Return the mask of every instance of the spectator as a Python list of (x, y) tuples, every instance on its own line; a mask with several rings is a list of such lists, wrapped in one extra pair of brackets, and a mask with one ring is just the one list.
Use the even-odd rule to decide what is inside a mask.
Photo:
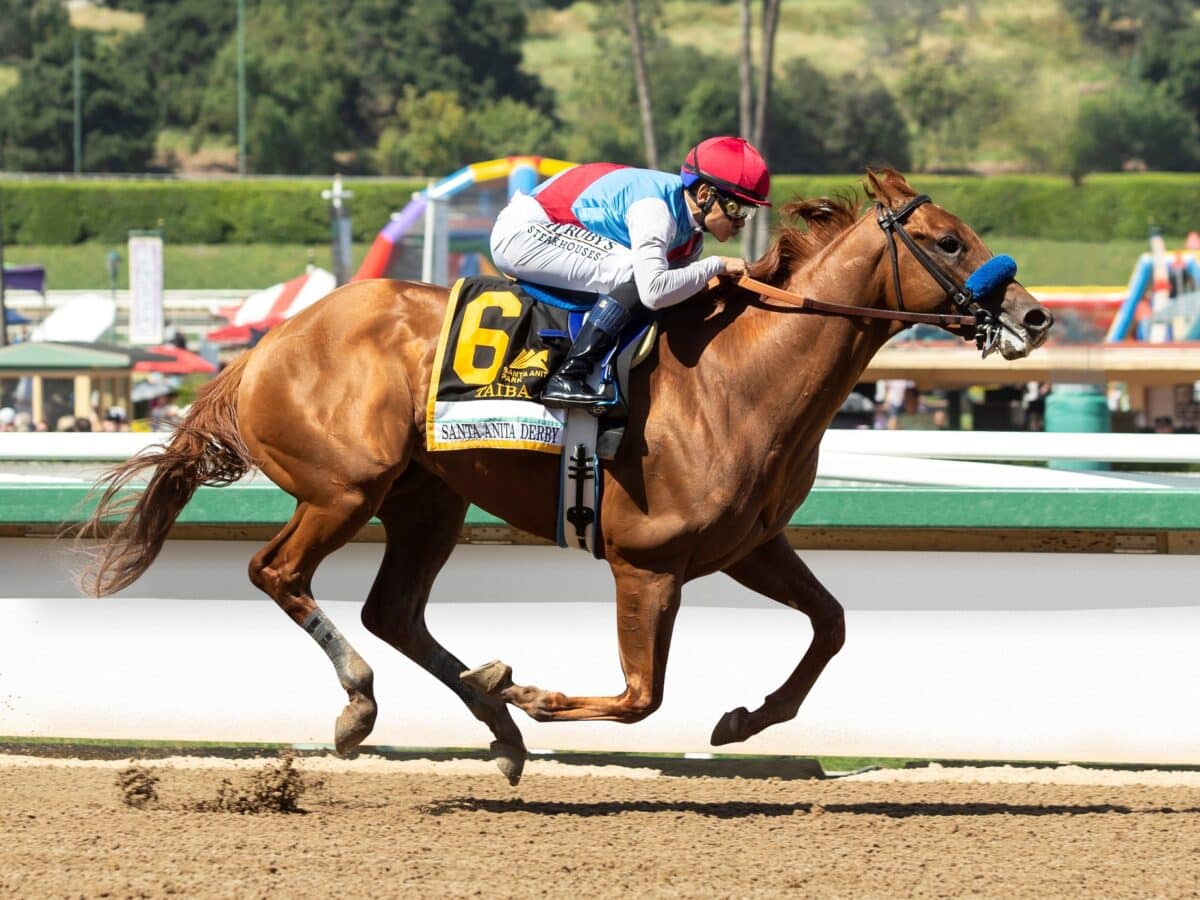
[(877, 382), (876, 400), (885, 403), (886, 419), (883, 426), (887, 429), (896, 429), (898, 425), (898, 417), (905, 410), (910, 388), (915, 390), (915, 383), (905, 379), (891, 379)]
[(102, 423), (102, 430), (106, 432), (114, 432), (129, 431), (130, 427), (125, 410), (122, 406), (112, 406), (107, 410)]
[(0, 408), (0, 432), (8, 432), (14, 430), (15, 410), (11, 407)]
[(76, 431), (76, 416), (68, 414), (59, 417), (55, 426), (55, 431), (60, 433), (65, 432), (71, 432)]
[(1171, 416), (1159, 416), (1154, 419), (1153, 426), (1153, 433), (1168, 434), (1174, 433), (1174, 424)]

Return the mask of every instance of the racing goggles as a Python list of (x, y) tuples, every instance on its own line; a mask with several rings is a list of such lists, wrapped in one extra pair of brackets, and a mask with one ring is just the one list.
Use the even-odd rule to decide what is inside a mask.
[(714, 191), (716, 205), (720, 208), (727, 218), (733, 221), (745, 221), (752, 217), (757, 207), (751, 203), (747, 203), (721, 193)]

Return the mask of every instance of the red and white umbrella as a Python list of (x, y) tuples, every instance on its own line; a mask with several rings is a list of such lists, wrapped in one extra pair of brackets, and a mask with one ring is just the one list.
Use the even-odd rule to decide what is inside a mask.
[(308, 307), (337, 287), (335, 275), (325, 270), (316, 268), (311, 271), (285, 282), (277, 284), (249, 296), (238, 308), (220, 311), (230, 323), (207, 333), (208, 340), (220, 343), (251, 343), (255, 332), (264, 332)]
[(216, 366), (197, 354), (170, 344), (147, 348), (153, 355), (170, 358), (159, 360), (142, 360), (135, 362), (133, 368), (134, 372), (157, 372), (169, 375), (185, 375), (198, 373), (211, 374), (217, 371)]

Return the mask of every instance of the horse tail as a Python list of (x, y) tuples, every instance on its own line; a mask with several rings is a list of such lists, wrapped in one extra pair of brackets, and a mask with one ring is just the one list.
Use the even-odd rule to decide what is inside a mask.
[[(202, 389), (180, 425), (165, 444), (147, 450), (112, 468), (96, 483), (92, 494), (100, 493), (98, 503), (88, 519), (70, 531), (78, 538), (99, 538), (101, 542), (78, 579), (81, 590), (96, 597), (113, 594), (135, 582), (156, 559), (176, 518), (201, 485), (222, 486), (235, 482), (255, 465), (240, 435), (237, 420), (237, 395), (248, 355), (244, 354)], [(152, 473), (144, 489), (136, 493), (126, 490), (136, 477), (148, 471)], [(115, 518), (119, 520), (109, 527), (105, 523)]]

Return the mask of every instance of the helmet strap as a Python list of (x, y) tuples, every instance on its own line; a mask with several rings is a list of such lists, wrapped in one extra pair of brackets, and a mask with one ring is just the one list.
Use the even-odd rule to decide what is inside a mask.
[(707, 232), (706, 219), (717, 200), (717, 195), (716, 191), (711, 184), (708, 185), (709, 189), (709, 193), (708, 198), (703, 202), (699, 202), (697, 195), (699, 186), (706, 183), (701, 181), (695, 184), (697, 185), (687, 191), (696, 204), (700, 214), (698, 218), (698, 223), (701, 231)]

